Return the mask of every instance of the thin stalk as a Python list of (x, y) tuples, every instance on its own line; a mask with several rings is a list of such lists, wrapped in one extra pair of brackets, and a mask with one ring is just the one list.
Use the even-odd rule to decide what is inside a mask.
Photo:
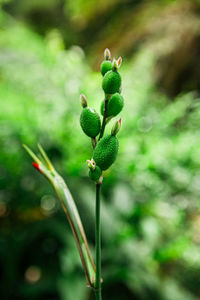
[(96, 136), (95, 138), (91, 138), (91, 141), (93, 149), (95, 149), (97, 142)]
[(95, 290), (96, 300), (100, 300), (102, 299), (101, 292), (101, 230), (100, 211), (100, 190), (101, 184), (97, 183), (99, 184), (96, 184), (96, 220), (95, 235), (96, 253), (96, 271)]
[(107, 114), (107, 109), (109, 98), (110, 97), (106, 97), (105, 101), (104, 110), (104, 114), (102, 124), (100, 133), (99, 138), (99, 140), (103, 137), (106, 124)]

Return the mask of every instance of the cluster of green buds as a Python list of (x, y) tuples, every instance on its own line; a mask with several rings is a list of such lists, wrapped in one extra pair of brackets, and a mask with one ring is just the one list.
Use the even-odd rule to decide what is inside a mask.
[(118, 115), (122, 111), (124, 104), (124, 99), (121, 94), (121, 77), (118, 70), (122, 62), (122, 58), (115, 59), (111, 60), (111, 54), (108, 48), (104, 50), (104, 61), (101, 63), (100, 70), (103, 77), (102, 84), (102, 88), (104, 92), (104, 99), (101, 104), (100, 112), (103, 117), (102, 122), (99, 114), (94, 109), (89, 107), (85, 95), (80, 96), (81, 105), (83, 109), (80, 116), (80, 124), (83, 131), (87, 136), (91, 138), (93, 149), (93, 156), (91, 160), (87, 160), (87, 164), (89, 168), (89, 178), (97, 183), (101, 183), (103, 178), (102, 171), (107, 170), (115, 161), (117, 156), (119, 145), (117, 134), (121, 127), (121, 118), (115, 122), (109, 135), (104, 136), (105, 125), (114, 117)]

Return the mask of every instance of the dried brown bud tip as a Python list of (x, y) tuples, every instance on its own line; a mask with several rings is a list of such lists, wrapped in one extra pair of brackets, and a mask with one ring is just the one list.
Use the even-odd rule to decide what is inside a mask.
[(83, 108), (87, 107), (87, 100), (84, 94), (81, 94), (80, 97), (80, 101), (81, 105)]
[(122, 57), (120, 56), (117, 61), (118, 67), (119, 68), (120, 68), (122, 61)]
[(104, 60), (111, 60), (111, 53), (109, 49), (107, 47), (104, 52)]

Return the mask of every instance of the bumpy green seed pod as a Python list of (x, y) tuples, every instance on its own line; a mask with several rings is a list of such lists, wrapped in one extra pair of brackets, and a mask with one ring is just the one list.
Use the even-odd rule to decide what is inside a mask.
[(105, 93), (108, 94), (112, 94), (117, 93), (121, 85), (121, 78), (120, 74), (116, 71), (112, 71), (112, 70), (106, 73), (103, 78), (102, 87)]
[[(124, 103), (124, 99), (119, 93), (115, 93), (108, 102), (107, 109), (107, 117), (114, 116), (118, 115), (121, 111), (123, 109)], [(101, 106), (101, 114), (104, 115), (104, 111), (105, 101), (102, 101)]]
[(102, 62), (100, 68), (101, 74), (104, 76), (108, 71), (112, 70), (112, 62), (108, 60), (106, 60)]
[(97, 145), (95, 149), (94, 148), (93, 158), (97, 166), (98, 166), (103, 170), (105, 170), (109, 168), (114, 162), (117, 156), (119, 144), (118, 142), (118, 138), (114, 135), (108, 135), (104, 137), (97, 143)]
[(91, 180), (96, 181), (98, 181), (100, 177), (102, 172), (100, 168), (97, 166), (96, 166), (94, 170), (92, 170), (90, 169), (88, 174)]
[(89, 107), (84, 107), (80, 116), (80, 124), (82, 128), (82, 129), (86, 135), (92, 138), (96, 137), (99, 134), (101, 126), (100, 116), (98, 114), (95, 110)]

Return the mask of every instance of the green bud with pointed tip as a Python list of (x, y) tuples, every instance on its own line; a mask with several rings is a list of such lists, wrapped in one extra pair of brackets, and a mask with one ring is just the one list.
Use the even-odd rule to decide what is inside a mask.
[(100, 68), (101, 74), (104, 76), (108, 71), (112, 70), (112, 62), (108, 60), (106, 60), (102, 62)]
[(116, 72), (117, 70), (118, 72), (118, 62), (114, 57), (112, 64), (112, 70)]
[(96, 166), (94, 170), (92, 170), (90, 169), (88, 173), (89, 176), (91, 180), (96, 181), (94, 182), (98, 181), (101, 176), (102, 172), (100, 168), (101, 167)]
[(83, 108), (87, 107), (87, 100), (84, 94), (81, 94), (80, 97), (80, 101), (81, 105)]
[(113, 164), (116, 159), (118, 151), (119, 144), (118, 139), (115, 135), (108, 135), (104, 137), (97, 143), (97, 145), (95, 149), (94, 148), (93, 158), (97, 166), (99, 166), (102, 170), (106, 170), (107, 169)]
[(102, 87), (105, 93), (108, 94), (112, 94), (116, 93), (120, 89), (121, 83), (121, 78), (120, 74), (116, 71), (111, 71), (113, 70), (109, 71), (104, 75), (102, 83)]
[(121, 118), (115, 122), (113, 126), (111, 131), (111, 135), (115, 136), (119, 131), (120, 131), (122, 122)]
[(80, 124), (82, 129), (86, 135), (92, 138), (96, 137), (99, 134), (101, 126), (100, 116), (98, 114), (95, 110), (89, 107), (84, 107), (80, 116)]
[[(115, 93), (108, 102), (107, 109), (107, 113), (106, 115), (107, 117), (114, 116), (118, 115), (122, 110), (124, 105), (124, 99), (119, 93)], [(103, 100), (101, 104), (101, 108), (100, 110), (102, 115), (104, 115), (105, 100), (104, 102)]]

